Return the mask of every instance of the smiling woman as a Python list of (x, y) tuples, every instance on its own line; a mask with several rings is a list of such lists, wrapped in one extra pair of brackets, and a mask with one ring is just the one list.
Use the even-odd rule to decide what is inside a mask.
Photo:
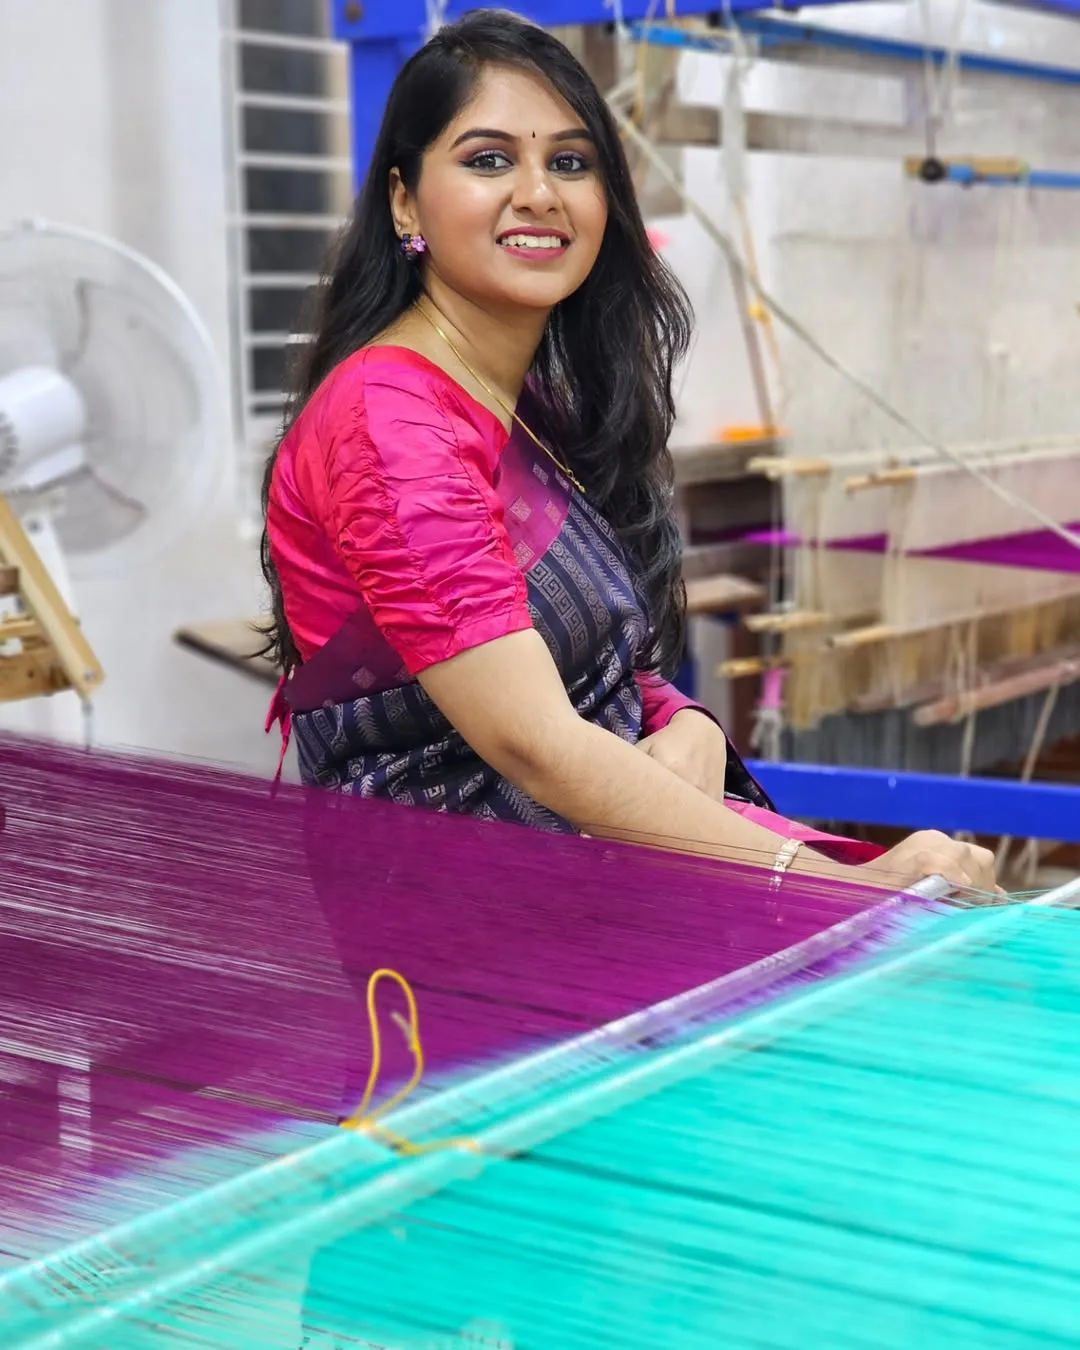
[(481, 10), (440, 31), (403, 69), (392, 92), (363, 190), (322, 291), (306, 365), (298, 371), (287, 431), (267, 470), (264, 569), (274, 600), (273, 646), (286, 672), (275, 706), (285, 731), (294, 726), (304, 779), (336, 790), (559, 831), (577, 830), (760, 863), (776, 872), (806, 871), (895, 885), (940, 872), (959, 884), (993, 885), (989, 853), (933, 834), (913, 837), (864, 870), (876, 850), (802, 829), (776, 815), (715, 722), (664, 682), (681, 658), (685, 611), (668, 439), (673, 419), (672, 373), (689, 342), (691, 318), (683, 291), (649, 244), (614, 121), (591, 79), (562, 43), (509, 13)]
[(473, 312), (481, 309), (499, 322), (511, 315), (529, 318), (516, 349), (505, 352), (506, 370), (492, 371), (511, 406), (518, 396), (524, 373), (541, 341), (549, 314), (587, 281), (601, 251), (608, 220), (607, 194), (592, 131), (545, 79), (526, 70), (491, 65), (478, 71), (473, 97), (428, 148), (419, 180), (409, 186), (397, 165), (390, 170), (391, 208), (398, 233), (425, 239), (427, 251), (424, 285), (430, 305), (450, 318), (455, 302), (467, 297)]

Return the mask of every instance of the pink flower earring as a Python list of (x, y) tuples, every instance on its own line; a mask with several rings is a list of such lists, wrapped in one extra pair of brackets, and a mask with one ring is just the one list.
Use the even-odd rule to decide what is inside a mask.
[(427, 242), (421, 234), (413, 235), (406, 233), (401, 236), (400, 244), (401, 252), (409, 262), (415, 262), (421, 255), (427, 251)]

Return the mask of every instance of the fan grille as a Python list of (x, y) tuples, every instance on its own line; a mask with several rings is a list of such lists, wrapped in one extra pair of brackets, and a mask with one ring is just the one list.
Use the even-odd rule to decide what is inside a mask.
[[(210, 340), (190, 304), (169, 278), (147, 260), (111, 241), (66, 227), (34, 223), (0, 231), (0, 375), (27, 364), (50, 364), (77, 385), (88, 412), (87, 469), (62, 483), (62, 510), (55, 523), (66, 553), (81, 566), (99, 559), (112, 565), (119, 549), (158, 547), (188, 529), (204, 508), (222, 469), (222, 396)], [(0, 421), (0, 461), (13, 450), (14, 429)]]

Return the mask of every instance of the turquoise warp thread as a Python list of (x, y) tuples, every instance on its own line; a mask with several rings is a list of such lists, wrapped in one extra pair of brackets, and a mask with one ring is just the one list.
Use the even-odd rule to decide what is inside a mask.
[(394, 1224), (356, 1236), (320, 1253), (313, 1266), (306, 1316), (311, 1327), (338, 1327), (393, 1346), (424, 1346), (477, 1318), (505, 1327), (514, 1347), (758, 1347), (813, 1350), (817, 1347), (1038, 1347), (1080, 1345), (1080, 964), (1080, 915), (1028, 913), (999, 945), (960, 954), (949, 950), (863, 989), (843, 1009), (549, 1143), (531, 1157), (439, 1193)]
[[(303, 1319), (312, 1349), (361, 1345), (407, 1350), (480, 1345), (558, 1350), (603, 1346), (679, 1350), (1013, 1349), (1080, 1345), (1080, 913), (1023, 908), (996, 915), (964, 914), (937, 921), (934, 943), (853, 977), (845, 976), (738, 1019), (741, 1031), (697, 1073), (667, 1072), (657, 1092), (622, 1088), (652, 1063), (649, 1052), (626, 1052), (596, 1070), (585, 1091), (607, 1090), (613, 1110), (579, 1114), (513, 1160), (458, 1167), (443, 1185), (429, 1159), (430, 1192), (396, 1209), (376, 1190), (416, 1174), (417, 1160), (357, 1166), (350, 1206), (304, 1225), (265, 1216), (257, 1241), (224, 1250), (214, 1229), (187, 1238), (183, 1276), (99, 1327), (78, 1319), (25, 1329), (12, 1348), (154, 1350), (176, 1344), (237, 1349), (275, 1344), (304, 1284)], [(697, 1030), (686, 1046), (656, 1053), (656, 1065), (691, 1059), (710, 1032)], [(539, 1105), (558, 1114), (560, 1093), (548, 1089)], [(377, 1221), (358, 1224), (366, 1195)]]

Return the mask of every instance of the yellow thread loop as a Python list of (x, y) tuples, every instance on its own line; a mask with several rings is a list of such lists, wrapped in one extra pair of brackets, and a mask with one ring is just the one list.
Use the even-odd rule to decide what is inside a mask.
[[(424, 1057), (420, 1030), (418, 1005), (410, 984), (398, 971), (381, 967), (369, 977), (366, 999), (372, 1046), (371, 1065), (364, 1093), (357, 1110), (342, 1123), (342, 1127), (359, 1131), (379, 1140), (403, 1154), (412, 1156), (444, 1148), (457, 1147), (479, 1152), (479, 1145), (464, 1136), (420, 1145), (378, 1124), (379, 1119), (406, 1100), (418, 1087), (424, 1071)], [(406, 1000), (408, 1017), (403, 1017), (398, 1011), (391, 1012), (391, 1019), (401, 1030), (414, 1061), (413, 1073), (408, 1083), (375, 1110), (369, 1110), (377, 1087), (382, 1065), (382, 1039), (377, 1004), (377, 988), (383, 979), (390, 979), (399, 986)]]

